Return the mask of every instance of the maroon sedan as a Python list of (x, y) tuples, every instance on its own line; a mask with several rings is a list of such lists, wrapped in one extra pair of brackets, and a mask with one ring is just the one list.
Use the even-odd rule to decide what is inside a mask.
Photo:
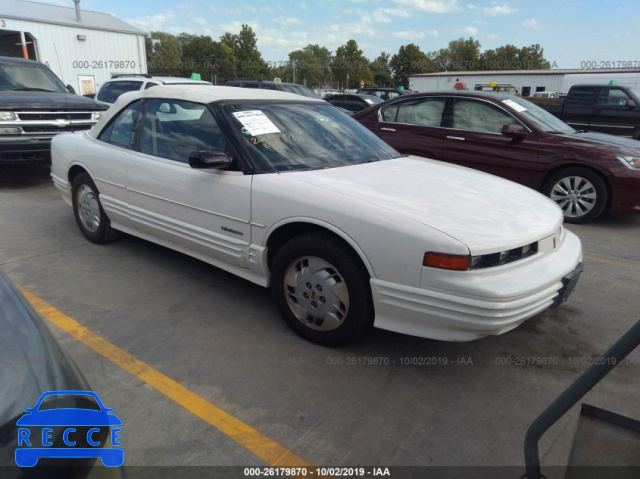
[(605, 134), (577, 131), (539, 107), (521, 98), (505, 94), (476, 92), (438, 92), (402, 96), (355, 114), (354, 118), (402, 153), (427, 157), (470, 167), (503, 177), (538, 190), (556, 202), (563, 211), (567, 222), (581, 223), (593, 220), (605, 210), (640, 213), (640, 142)]

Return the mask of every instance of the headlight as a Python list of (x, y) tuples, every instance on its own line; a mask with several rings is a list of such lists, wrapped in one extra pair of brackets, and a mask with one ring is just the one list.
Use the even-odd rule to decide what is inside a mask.
[(9, 111), (0, 111), (0, 121), (14, 121), (18, 120), (18, 119), (17, 115), (13, 112)]
[(630, 156), (616, 155), (617, 159), (623, 163), (624, 165), (630, 169), (635, 170), (640, 170), (640, 157)]
[(95, 120), (99, 120), (101, 117), (103, 112), (101, 111), (94, 111), (92, 115), (92, 118)]

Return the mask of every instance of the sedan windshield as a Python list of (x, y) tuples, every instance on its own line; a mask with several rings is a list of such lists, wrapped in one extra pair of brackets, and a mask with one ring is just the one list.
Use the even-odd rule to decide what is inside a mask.
[(513, 109), (540, 129), (549, 133), (563, 133), (568, 134), (575, 133), (574, 129), (559, 119), (540, 107), (530, 102), (519, 97), (514, 96), (510, 98), (502, 100), (503, 103)]
[(330, 105), (321, 103), (278, 103), (257, 102), (238, 104), (229, 104), (223, 107), (230, 119), (232, 125), (244, 142), (259, 172), (291, 171), (330, 168), (391, 159), (401, 156), (398, 152), (357, 122)]

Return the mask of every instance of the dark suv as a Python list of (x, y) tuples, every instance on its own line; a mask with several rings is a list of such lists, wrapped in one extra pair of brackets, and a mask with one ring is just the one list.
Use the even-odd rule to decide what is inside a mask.
[(273, 81), (263, 80), (230, 80), (225, 83), (225, 86), (230, 86), (248, 88), (266, 89), (283, 91), (317, 99), (318, 97), (307, 87), (295, 83), (281, 82), (277, 83)]
[(65, 86), (59, 78), (45, 65), (39, 62), (20, 58), (0, 56), (0, 163), (35, 163), (50, 164), (51, 138), (58, 133), (91, 129), (107, 106), (97, 101), (74, 94), (70, 86)]

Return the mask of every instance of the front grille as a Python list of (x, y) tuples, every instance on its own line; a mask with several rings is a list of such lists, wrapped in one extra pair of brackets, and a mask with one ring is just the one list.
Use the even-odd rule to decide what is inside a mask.
[(23, 126), (22, 129), (25, 134), (30, 134), (45, 133), (49, 134), (54, 133), (71, 132), (91, 129), (92, 125), (68, 125), (70, 126), (58, 127), (52, 128), (54, 127), (30, 126)]
[(92, 120), (92, 112), (71, 112), (60, 111), (56, 112), (16, 112), (16, 113), (21, 121), (45, 121), (62, 119), (63, 120)]

